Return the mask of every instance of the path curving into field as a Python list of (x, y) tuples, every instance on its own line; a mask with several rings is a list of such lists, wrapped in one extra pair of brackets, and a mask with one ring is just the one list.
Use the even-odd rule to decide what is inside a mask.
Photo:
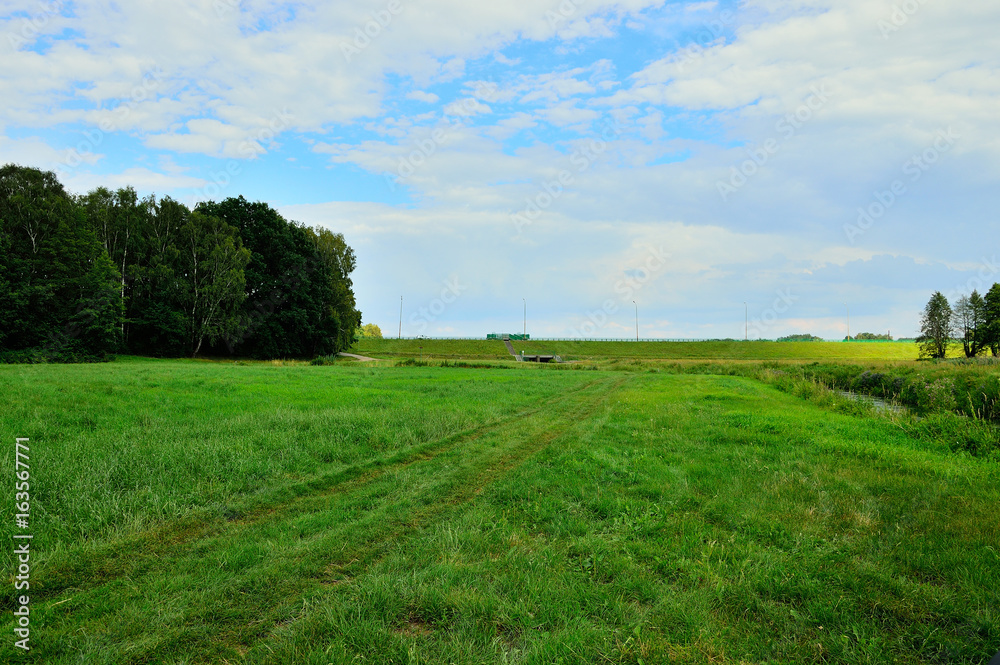
[(360, 355), (345, 352), (341, 352), (337, 355), (344, 357), (352, 358), (358, 361), (375, 361), (379, 359), (377, 359)]

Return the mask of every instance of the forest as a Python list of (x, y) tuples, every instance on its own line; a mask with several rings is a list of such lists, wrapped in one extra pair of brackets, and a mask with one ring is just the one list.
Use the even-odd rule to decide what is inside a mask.
[(199, 203), (192, 209), (171, 198), (152, 195), (140, 198), (132, 186), (113, 190), (101, 187), (82, 195), (68, 193), (54, 173), (11, 164), (0, 167), (0, 362), (101, 361), (119, 353), (174, 357), (202, 355), (247, 357), (259, 359), (311, 357), (339, 352), (351, 344), (360, 321), (350, 277), (357, 259), (342, 235), (321, 227), (311, 228), (286, 219), (266, 203), (237, 198)]

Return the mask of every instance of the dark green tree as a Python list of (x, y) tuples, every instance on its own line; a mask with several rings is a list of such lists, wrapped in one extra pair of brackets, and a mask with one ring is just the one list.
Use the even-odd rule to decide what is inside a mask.
[(984, 321), (985, 332), (983, 344), (990, 349), (994, 357), (1000, 355), (1000, 284), (995, 283), (987, 293), (984, 299)]
[(122, 320), (121, 295), (109, 296), (108, 284), (112, 282), (119, 288), (121, 277), (87, 222), (85, 210), (68, 195), (53, 173), (7, 164), (0, 171), (0, 241), (5, 250), (0, 255), (0, 326), (4, 327), (3, 350), (23, 352), (41, 359), (97, 359), (118, 349)]
[(186, 206), (168, 197), (159, 200), (152, 196), (142, 200), (140, 232), (136, 240), (136, 259), (129, 272), (130, 285), (127, 314), (130, 323), (126, 328), (126, 343), (131, 352), (141, 354), (176, 356), (190, 353), (187, 329), (188, 319), (183, 302), (187, 292), (184, 282), (184, 274), (179, 247), (180, 233), (191, 213)]
[(245, 271), (247, 299), (244, 305), (241, 331), (227, 341), (230, 353), (260, 358), (307, 357), (339, 351), (353, 343), (353, 333), (361, 318), (355, 307), (349, 274), (354, 268), (354, 255), (341, 236), (327, 232), (319, 233), (287, 220), (264, 202), (252, 203), (240, 197), (199, 206), (198, 211), (216, 216), (237, 228), (252, 257)]
[(355, 266), (354, 254), (341, 235), (287, 221), (267, 205), (239, 198), (204, 204), (193, 212), (173, 199), (150, 196), (140, 200), (134, 189), (96, 189), (83, 196), (70, 196), (52, 173), (8, 164), (0, 169), (0, 357), (10, 360), (102, 358), (122, 348), (137, 354), (178, 355), (225, 351), (262, 358), (311, 356), (336, 352), (350, 345), (362, 317), (356, 308), (350, 275)]
[(986, 317), (986, 307), (984, 299), (974, 290), (970, 296), (962, 296), (956, 303), (953, 313), (956, 333), (962, 342), (964, 354), (969, 358), (979, 355), (986, 347), (987, 334)]
[(354, 252), (347, 244), (342, 234), (338, 234), (322, 227), (317, 227), (310, 230), (314, 241), (325, 278), (323, 287), (324, 326), (326, 333), (320, 345), (313, 349), (313, 354), (327, 354), (341, 351), (352, 345), (354, 341), (356, 328), (361, 325), (361, 312), (357, 310), (352, 281), (350, 277), (356, 266), (356, 258)]
[(892, 336), (888, 333), (882, 334), (880, 333), (862, 332), (855, 335), (853, 339), (861, 341), (892, 341)]
[(87, 298), (82, 299), (67, 328), (71, 337), (77, 341), (83, 353), (100, 356), (109, 354), (119, 350), (124, 308), (120, 289), (121, 280), (116, 266), (103, 250), (94, 262), (84, 281), (85, 292), (89, 294)]
[(250, 251), (244, 247), (236, 229), (218, 218), (195, 211), (179, 230), (180, 263), (183, 269), (183, 302), (187, 316), (187, 326), (193, 357), (199, 353), (205, 340), (212, 344), (236, 333), (240, 326), (240, 309), (246, 297), (245, 268), (250, 259)]
[[(134, 189), (130, 187), (121, 188), (114, 192), (101, 187), (78, 199), (78, 204), (84, 208), (88, 223), (106, 253), (120, 274), (120, 296), (127, 308), (132, 297), (128, 286), (132, 283), (133, 267), (140, 257), (137, 246), (142, 234), (143, 208)], [(126, 325), (129, 321), (123, 320), (121, 331), (123, 340), (127, 339)]]
[(952, 310), (946, 297), (939, 292), (935, 292), (928, 302), (921, 317), (921, 334), (918, 339), (920, 357), (939, 358), (946, 357), (949, 343), (952, 337)]

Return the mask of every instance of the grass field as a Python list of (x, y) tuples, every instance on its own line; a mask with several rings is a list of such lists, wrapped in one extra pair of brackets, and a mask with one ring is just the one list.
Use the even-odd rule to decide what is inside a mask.
[[(512, 343), (516, 351), (531, 354), (557, 354), (567, 359), (598, 359), (621, 358), (660, 359), (767, 360), (915, 360), (917, 356), (917, 344), (904, 342), (725, 342), (694, 342), (564, 341), (560, 342), (526, 341)], [(353, 352), (374, 358), (426, 357), (456, 359), (511, 359), (503, 341), (487, 340), (455, 340), (439, 339), (405, 340), (362, 338), (352, 348)]]
[[(43, 663), (829, 663), (985, 663), (1000, 647), (1000, 543), (995, 515), (1000, 498), (1000, 463), (953, 452), (944, 442), (910, 438), (890, 420), (833, 412), (748, 377), (632, 372), (474, 369), (348, 365), (323, 366), (131, 360), (102, 365), (0, 367), (0, 409), (5, 469), (13, 469), (13, 437), (30, 437), (32, 490), (31, 652), (14, 654), (10, 594), (5, 595), (0, 661)], [(11, 543), (13, 503), (5, 500), (0, 533)], [(10, 556), (3, 558), (7, 578), (14, 576)]]

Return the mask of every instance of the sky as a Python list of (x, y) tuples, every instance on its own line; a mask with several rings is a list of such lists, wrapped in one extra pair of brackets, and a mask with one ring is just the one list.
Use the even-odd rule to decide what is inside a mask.
[(271, 204), (288, 219), (342, 233), (358, 257), (353, 284), (364, 322), (378, 324), (386, 336), (482, 337), (491, 332), (526, 332), (540, 338), (771, 338), (803, 332), (834, 340), (863, 331), (910, 337), (918, 333), (920, 312), (935, 290), (953, 299), (1000, 282), (1000, 70), (1000, 4), (993, 0), (766, 0), (679, 2), (644, 0), (509, 0), (499, 4), (452, 0), (358, 0), (330, 3), (217, 0), (90, 2), (4, 0), (0, 19), (0, 160), (55, 171), (70, 192), (123, 186), (190, 204), (238, 196)]

